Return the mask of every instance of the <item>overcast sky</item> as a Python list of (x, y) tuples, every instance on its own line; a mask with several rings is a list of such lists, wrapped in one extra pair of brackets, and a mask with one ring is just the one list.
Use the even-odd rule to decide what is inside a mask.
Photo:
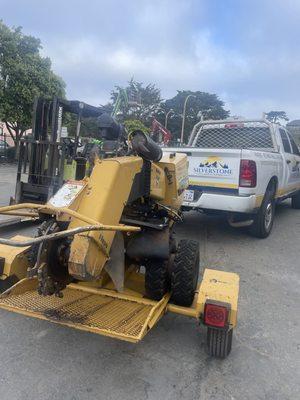
[(24, 33), (39, 37), (42, 41), (43, 53), (52, 59), (54, 71), (66, 81), (68, 98), (83, 100), (95, 105), (106, 103), (113, 85), (123, 85), (132, 77), (145, 83), (154, 82), (161, 90), (163, 99), (174, 96), (177, 89), (201, 90), (218, 94), (232, 114), (250, 117), (261, 116), (262, 111), (285, 110), (291, 119), (300, 118), (300, 0), (117, 0), (58, 1), (54, 0), (0, 0), (0, 17), (9, 26), (22, 26)]

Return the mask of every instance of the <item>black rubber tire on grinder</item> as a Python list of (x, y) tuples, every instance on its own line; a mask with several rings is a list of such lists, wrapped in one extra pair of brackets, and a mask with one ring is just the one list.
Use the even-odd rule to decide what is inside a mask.
[(192, 304), (197, 286), (199, 274), (199, 242), (192, 240), (181, 240), (178, 245), (171, 271), (171, 302), (177, 305), (189, 307)]
[(153, 300), (161, 300), (161, 299), (169, 289), (169, 279), (168, 275), (167, 262), (164, 260), (158, 260), (154, 259), (147, 262), (145, 276), (145, 288), (147, 297)]

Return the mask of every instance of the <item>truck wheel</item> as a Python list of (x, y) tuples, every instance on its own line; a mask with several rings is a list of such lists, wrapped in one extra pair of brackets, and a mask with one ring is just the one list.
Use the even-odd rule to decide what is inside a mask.
[(292, 208), (296, 209), (300, 209), (300, 191), (299, 191), (291, 198), (292, 200)]
[(197, 241), (189, 240), (181, 240), (179, 243), (172, 268), (171, 275), (171, 289), (172, 293), (171, 297), (171, 301), (176, 304), (182, 306), (190, 306), (193, 301), (195, 292), (197, 285), (199, 273), (199, 244)]
[(268, 237), (271, 232), (274, 220), (275, 212), (275, 208), (274, 191), (268, 190), (265, 195), (263, 202), (258, 212), (254, 217), (253, 223), (250, 227), (250, 234), (258, 238), (264, 238)]
[(207, 350), (209, 355), (214, 357), (221, 358), (226, 358), (229, 354), (231, 350), (232, 344), (232, 337), (233, 329), (227, 330), (220, 329), (209, 327), (207, 329)]
[(163, 260), (152, 260), (147, 262), (145, 276), (145, 286), (146, 294), (150, 299), (157, 300), (161, 300), (161, 299), (169, 289), (169, 280), (168, 275), (167, 262)]

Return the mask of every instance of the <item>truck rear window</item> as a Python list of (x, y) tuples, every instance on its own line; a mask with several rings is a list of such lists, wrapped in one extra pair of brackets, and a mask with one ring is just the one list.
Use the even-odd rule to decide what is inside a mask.
[(267, 125), (260, 125), (246, 126), (243, 124), (229, 124), (228, 128), (225, 123), (224, 126), (204, 125), (198, 134), (196, 141), (195, 147), (206, 148), (219, 148), (242, 149), (273, 149), (273, 144), (270, 130)]

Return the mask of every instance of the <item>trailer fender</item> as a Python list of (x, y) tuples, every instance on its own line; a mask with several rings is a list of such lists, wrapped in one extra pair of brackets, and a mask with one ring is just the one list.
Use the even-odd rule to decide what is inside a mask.
[(239, 276), (236, 274), (217, 270), (205, 269), (202, 282), (201, 282), (197, 298), (197, 303), (196, 307), (198, 312), (199, 318), (202, 320), (204, 312), (205, 303), (209, 301), (215, 302), (229, 306), (228, 324), (230, 328), (234, 328), (237, 324), (238, 295), (239, 293)]

